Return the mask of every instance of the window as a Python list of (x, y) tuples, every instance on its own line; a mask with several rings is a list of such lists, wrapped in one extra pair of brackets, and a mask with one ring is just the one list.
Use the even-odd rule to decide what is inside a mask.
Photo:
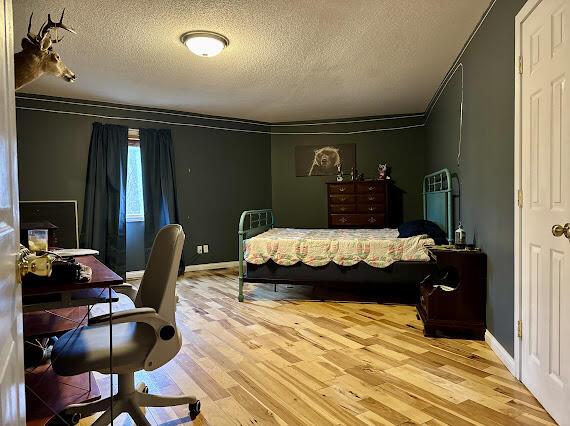
[(126, 194), (126, 207), (127, 221), (130, 222), (144, 221), (144, 205), (142, 179), (142, 170), (140, 145), (137, 140), (130, 139), (128, 149), (127, 177)]

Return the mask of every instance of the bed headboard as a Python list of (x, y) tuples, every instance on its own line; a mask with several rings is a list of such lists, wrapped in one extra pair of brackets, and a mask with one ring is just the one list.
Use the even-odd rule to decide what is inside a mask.
[(424, 215), (424, 219), (435, 223), (446, 232), (449, 244), (453, 241), (453, 219), (452, 184), (451, 175), (448, 169), (441, 170), (424, 176), (422, 192)]

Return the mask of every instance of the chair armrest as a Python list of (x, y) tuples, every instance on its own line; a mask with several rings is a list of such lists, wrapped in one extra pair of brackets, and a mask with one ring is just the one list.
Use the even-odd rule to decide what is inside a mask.
[[(98, 325), (109, 324), (110, 318), (113, 325), (124, 323), (142, 323), (147, 324), (153, 328), (157, 337), (157, 341), (161, 341), (170, 346), (177, 346), (175, 353), (180, 349), (181, 343), (180, 338), (173, 339), (178, 333), (176, 327), (163, 319), (153, 308), (144, 307), (114, 312), (112, 315), (106, 314), (94, 317), (89, 321), (89, 325)], [(155, 362), (156, 355), (150, 355), (145, 362), (145, 368), (151, 368)], [(157, 345), (151, 350), (151, 354), (157, 350)]]
[(122, 283), (124, 284), (113, 285), (112, 288), (116, 293), (123, 294), (127, 296), (134, 304), (136, 297), (137, 293), (137, 289), (135, 289), (132, 285), (127, 283)]
[[(137, 308), (119, 311), (112, 314), (112, 324), (130, 323), (134, 322), (139, 323), (144, 323), (150, 325), (159, 334), (164, 327), (173, 327), (170, 323), (164, 320), (153, 308), (144, 307), (142, 308)], [(103, 314), (90, 319), (88, 325), (108, 324), (110, 320), (110, 314)]]

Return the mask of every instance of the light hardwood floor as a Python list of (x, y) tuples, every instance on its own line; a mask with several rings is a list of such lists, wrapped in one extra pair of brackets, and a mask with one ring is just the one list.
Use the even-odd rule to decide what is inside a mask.
[[(151, 392), (178, 394), (182, 392), (196, 394), (202, 402), (202, 414), (192, 423), (187, 415), (187, 407), (146, 410), (150, 422), (162, 425), (194, 424), (199, 425), (405, 425), (412, 424), (461, 426), (466, 425), (528, 425), (553, 424), (552, 420), (522, 384), (514, 379), (484, 342), (425, 338), (413, 307), (360, 302), (333, 302), (311, 301), (311, 288), (279, 286), (278, 292), (265, 285), (246, 286), (246, 302), (237, 302), (237, 274), (234, 269), (189, 274), (179, 280), (178, 291), (180, 299), (177, 316), (184, 341), (182, 350), (174, 360), (152, 373), (140, 372), (136, 379), (145, 381)], [(108, 377), (97, 376), (104, 392), (108, 393)], [(133, 424), (126, 416), (121, 416), (115, 425)], [(93, 421), (93, 417), (81, 421), (85, 426)]]

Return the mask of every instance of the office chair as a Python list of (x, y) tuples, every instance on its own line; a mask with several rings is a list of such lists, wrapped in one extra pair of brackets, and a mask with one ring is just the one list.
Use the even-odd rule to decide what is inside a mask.
[[(194, 396), (184, 396), (168, 397), (149, 394), (147, 385), (140, 383), (135, 389), (134, 372), (141, 370), (152, 371), (167, 363), (180, 351), (182, 340), (175, 319), (175, 290), (178, 268), (185, 236), (181, 226), (176, 224), (163, 227), (158, 233), (154, 241), (151, 252), (135, 301), (135, 308), (112, 313), (112, 372), (118, 375), (118, 392), (112, 397), (86, 403), (69, 405), (61, 415), (69, 423), (76, 424), (80, 419), (101, 411), (105, 411), (92, 425), (97, 426), (106, 425), (123, 412), (128, 413), (138, 426), (150, 425), (140, 407), (161, 407), (188, 404), (191, 418), (195, 418), (200, 413), (200, 401)], [(109, 324), (109, 313), (91, 319), (88, 325), (69, 331), (59, 338), (52, 351), (52, 365), (55, 372), (65, 377), (93, 371), (110, 375)]]

